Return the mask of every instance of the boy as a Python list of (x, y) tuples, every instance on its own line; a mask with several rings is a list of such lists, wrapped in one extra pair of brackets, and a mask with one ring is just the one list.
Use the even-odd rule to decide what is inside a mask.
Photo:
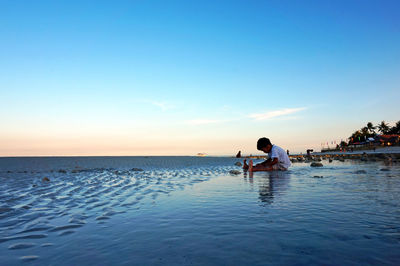
[(251, 172), (260, 171), (286, 170), (291, 164), (290, 160), (286, 152), (281, 148), (275, 145), (272, 145), (269, 139), (264, 137), (259, 139), (257, 143), (257, 149), (269, 154), (269, 158), (265, 161), (253, 166), (253, 162), (251, 159), (249, 162), (248, 166), (245, 159), (244, 162), (243, 169), (248, 170)]

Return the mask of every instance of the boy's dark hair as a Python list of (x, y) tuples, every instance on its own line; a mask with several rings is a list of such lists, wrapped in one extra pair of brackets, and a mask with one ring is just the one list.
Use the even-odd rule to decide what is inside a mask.
[(266, 147), (268, 145), (272, 145), (269, 139), (264, 137), (262, 138), (260, 138), (257, 142), (257, 150), (261, 150), (261, 149)]

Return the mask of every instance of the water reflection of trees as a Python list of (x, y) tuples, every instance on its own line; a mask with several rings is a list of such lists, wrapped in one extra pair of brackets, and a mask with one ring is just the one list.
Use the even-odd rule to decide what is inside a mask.
[(268, 205), (273, 203), (275, 198), (282, 193), (287, 190), (289, 186), (290, 176), (290, 171), (273, 171), (269, 172), (246, 173), (244, 177), (246, 181), (248, 180), (250, 184), (257, 183), (258, 187), (259, 198), (262, 203), (266, 203)]

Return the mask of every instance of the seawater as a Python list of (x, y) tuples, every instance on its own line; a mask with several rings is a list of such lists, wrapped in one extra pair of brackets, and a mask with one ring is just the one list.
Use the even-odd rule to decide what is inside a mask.
[[(54, 157), (50, 158), (0, 158), (0, 265), (217, 265), (347, 265), (351, 264), (372, 265), (400, 265), (400, 165), (384, 165), (378, 162), (323, 162), (324, 166), (320, 168), (312, 168), (306, 163), (296, 163), (286, 172), (266, 172), (230, 174), (230, 170), (241, 170), (233, 164), (239, 160), (234, 158), (214, 157)], [(44, 176), (51, 181), (43, 181)]]

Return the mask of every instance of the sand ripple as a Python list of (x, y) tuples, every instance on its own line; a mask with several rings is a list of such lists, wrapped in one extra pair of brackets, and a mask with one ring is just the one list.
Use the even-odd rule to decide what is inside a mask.
[[(164, 195), (207, 180), (212, 176), (229, 173), (231, 169), (239, 169), (229, 160), (227, 164), (201, 167), (188, 165), (187, 167), (167, 168), (159, 167), (118, 169), (112, 168), (85, 168), (77, 167), (40, 171), (40, 169), (30, 170), (14, 170), (0, 171), (0, 224), (0, 243), (14, 241), (8, 245), (9, 250), (20, 249), (26, 249), (41, 244), (17, 242), (21, 240), (43, 239), (49, 236), (65, 236), (75, 233), (88, 223), (107, 223), (113, 216), (130, 211), (135, 211), (144, 204), (158, 200), (160, 195)], [(19, 257), (24, 261), (36, 260), (38, 257), (34, 255)], [(51, 246), (51, 242), (41, 246)]]
[(35, 246), (35, 244), (33, 243), (18, 243), (16, 244), (11, 245), (10, 244), (9, 249), (24, 249), (29, 248)]

